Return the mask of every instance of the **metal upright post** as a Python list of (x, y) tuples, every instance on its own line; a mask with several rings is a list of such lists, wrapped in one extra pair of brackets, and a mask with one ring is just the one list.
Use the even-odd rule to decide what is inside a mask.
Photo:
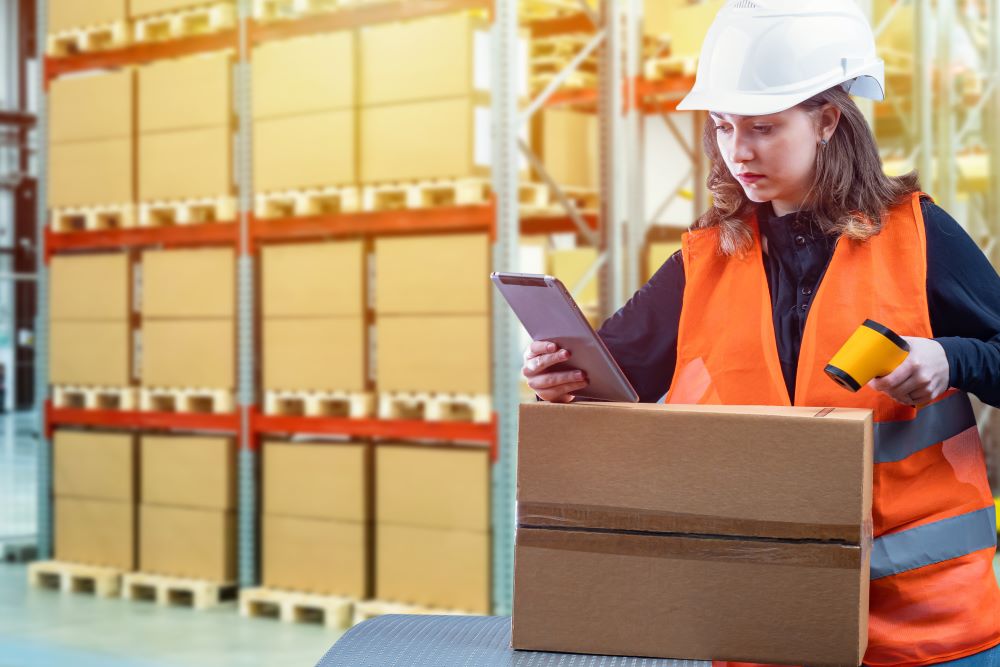
[(622, 56), (623, 20), (620, 0), (601, 0), (601, 22), (605, 30), (605, 37), (599, 65), (599, 99), (598, 118), (600, 127), (601, 193), (600, 213), (601, 227), (601, 247), (607, 259), (600, 273), (600, 307), (604, 316), (609, 316), (625, 302), (625, 277), (624, 236), (627, 215), (626, 176), (623, 170), (625, 138), (622, 83), (623, 79), (623, 60)]
[[(1000, 238), (1000, 0), (990, 0), (988, 8), (989, 32), (989, 71), (992, 84), (992, 93), (986, 105), (987, 145), (989, 153), (988, 171), (989, 177), (986, 206), (986, 223), (994, 239)], [(1000, 243), (994, 243), (990, 258), (995, 266), (1000, 266)]]
[(37, 191), (37, 312), (35, 326), (35, 397), (34, 404), (37, 414), (39, 429), (37, 467), (37, 554), (40, 559), (50, 559), (53, 553), (52, 477), (52, 448), (47, 433), (46, 412), (45, 407), (48, 396), (49, 368), (49, 282), (48, 267), (45, 261), (46, 249), (45, 227), (47, 222), (48, 181), (46, 177), (48, 160), (48, 99), (45, 83), (44, 50), (42, 46), (46, 43), (48, 0), (36, 0), (36, 42), (39, 52), (39, 65), (34, 82), (37, 105), (37, 119), (36, 130), (37, 152), (36, 168), (39, 175)]
[(625, 68), (626, 88), (628, 96), (624, 121), (626, 173), (627, 179), (625, 191), (627, 197), (624, 207), (625, 214), (626, 254), (623, 298), (627, 298), (639, 288), (643, 281), (640, 271), (642, 263), (640, 258), (645, 238), (646, 226), (643, 141), (642, 126), (644, 120), (636, 98), (635, 84), (641, 73), (643, 3), (639, 0), (625, 0), (625, 36)]
[[(873, 132), (875, 128), (874, 109), (874, 101), (866, 98), (856, 98), (855, 102), (859, 109), (865, 117)], [(872, 0), (856, 0), (865, 17), (868, 19), (870, 25), (875, 26), (876, 22), (874, 21)]]
[(238, 558), (238, 576), (240, 586), (247, 587), (257, 584), (257, 488), (255, 438), (251, 431), (250, 416), (255, 400), (254, 285), (254, 264), (249, 235), (249, 216), (252, 209), (251, 82), (248, 23), (251, 12), (251, 0), (240, 0), (238, 4), (239, 18), (239, 59), (236, 66), (235, 91), (238, 119), (237, 151), (238, 159), (236, 171), (239, 206), (239, 238), (237, 267), (238, 303), (238, 407), (240, 419), (239, 453)]
[[(491, 485), (492, 529), (493, 533), (492, 592), (494, 613), (500, 615), (511, 614), (513, 595), (513, 558), (514, 554), (517, 427), (519, 397), (518, 370), (519, 366), (518, 325), (511, 311), (494, 289), (492, 296), (493, 393), (497, 418), (497, 458), (492, 468)], [(517, 108), (518, 66), (517, 0), (496, 0), (492, 37), (492, 116), (493, 120), (492, 145), (493, 185), (496, 201), (495, 242), (493, 246), (493, 266), (495, 271), (518, 271), (519, 210), (518, 135), (520, 122)]]
[(915, 116), (913, 126), (916, 130), (916, 140), (920, 142), (917, 163), (917, 168), (923, 189), (933, 196), (938, 196), (933, 174), (933, 150), (934, 142), (933, 125), (932, 54), (930, 53), (931, 33), (934, 23), (931, 5), (931, 0), (915, 0), (914, 28), (916, 51), (914, 59), (914, 88), (915, 94), (913, 103)]
[(938, 0), (938, 24), (937, 74), (938, 88), (935, 94), (937, 105), (936, 122), (937, 126), (936, 159), (937, 163), (936, 176), (938, 202), (945, 210), (952, 211), (956, 200), (955, 158), (954, 79), (952, 72), (952, 31), (954, 24), (954, 0)]

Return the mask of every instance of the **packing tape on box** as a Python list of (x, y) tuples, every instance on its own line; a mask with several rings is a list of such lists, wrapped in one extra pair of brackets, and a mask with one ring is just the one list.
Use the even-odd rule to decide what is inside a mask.
[(820, 524), (814, 523), (755, 520), (624, 507), (594, 506), (564, 503), (550, 503), (518, 501), (518, 524), (527, 527), (550, 528), (595, 529), (681, 534), (697, 534), (719, 536), (765, 536), (771, 538), (837, 540), (857, 545), (864, 537), (865, 529), (858, 524)]
[(817, 540), (788, 540), (754, 537), (671, 535), (619, 531), (544, 529), (519, 527), (517, 531), (517, 549), (532, 548), (635, 557), (724, 562), (751, 562), (771, 565), (847, 569), (857, 569), (866, 564), (871, 542), (865, 539), (865, 546)]

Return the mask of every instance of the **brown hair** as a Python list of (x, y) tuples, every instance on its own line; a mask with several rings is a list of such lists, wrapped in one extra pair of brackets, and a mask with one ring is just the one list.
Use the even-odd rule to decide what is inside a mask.
[[(827, 146), (818, 148), (813, 182), (801, 207), (811, 212), (816, 222), (825, 233), (862, 241), (878, 234), (882, 227), (882, 218), (888, 209), (921, 188), (916, 170), (898, 177), (885, 176), (875, 139), (864, 116), (846, 91), (837, 85), (797, 105), (813, 115), (823, 104), (830, 103), (842, 111), (840, 121)], [(711, 163), (707, 185), (713, 196), (713, 206), (692, 225), (692, 229), (719, 227), (719, 252), (726, 255), (742, 254), (751, 248), (753, 232), (743, 220), (760, 205), (750, 200), (737, 180), (733, 177), (718, 148), (715, 120), (708, 116), (703, 133), (703, 147)]]

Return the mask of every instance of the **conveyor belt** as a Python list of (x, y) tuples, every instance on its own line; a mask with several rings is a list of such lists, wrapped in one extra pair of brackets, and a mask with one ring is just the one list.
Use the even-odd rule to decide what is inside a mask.
[(711, 662), (517, 651), (510, 648), (511, 630), (510, 617), (407, 615), (385, 615), (365, 621), (346, 632), (318, 663), (317, 667), (626, 667), (711, 667)]

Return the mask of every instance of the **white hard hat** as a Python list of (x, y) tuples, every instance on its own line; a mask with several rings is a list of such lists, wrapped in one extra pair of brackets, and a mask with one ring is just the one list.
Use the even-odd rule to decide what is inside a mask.
[(876, 100), (884, 100), (884, 62), (877, 57), (874, 36), (870, 24), (854, 0), (729, 0), (714, 19), (703, 44), (694, 87), (678, 105), (677, 110), (708, 110), (739, 115), (765, 115), (785, 110), (823, 91), (840, 84), (851, 94)]

